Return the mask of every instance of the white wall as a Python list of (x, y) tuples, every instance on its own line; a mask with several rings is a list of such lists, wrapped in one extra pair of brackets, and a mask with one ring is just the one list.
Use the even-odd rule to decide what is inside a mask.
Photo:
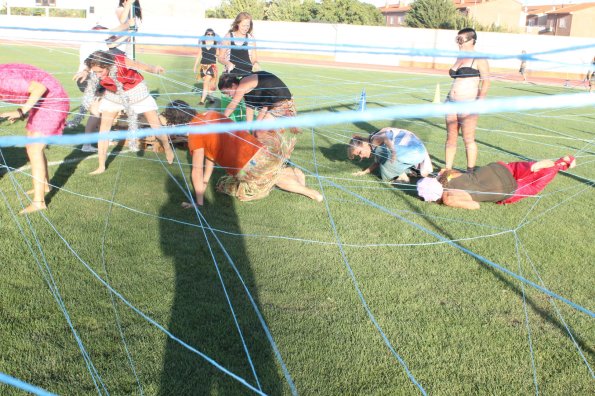
[[(298, 23), (256, 21), (254, 34), (260, 41), (258, 45), (262, 52), (274, 52), (290, 56), (294, 54), (307, 54), (314, 59), (321, 55), (327, 59), (336, 61), (395, 66), (407, 64), (412, 61), (425, 62), (442, 67), (454, 63), (458, 48), (454, 41), (456, 31), (405, 28), (361, 26), (330, 24)], [(579, 46), (591, 46), (585, 49), (542, 55), (543, 59), (554, 62), (528, 61), (529, 72), (540, 71), (554, 73), (563, 78), (573, 73), (584, 75), (595, 53), (595, 42), (588, 38), (479, 32), (476, 50), (491, 55), (515, 55), (526, 49), (527, 53), (547, 52)], [(193, 36), (189, 38), (171, 38), (137, 37), (138, 44), (197, 45), (196, 36), (203, 34), (206, 28), (212, 28), (222, 37), (228, 30), (232, 21), (220, 19), (203, 19), (194, 15), (172, 16), (154, 15), (146, 12), (141, 32)], [(44, 33), (4, 30), (1, 26), (20, 26), (61, 29), (90, 29), (98, 20), (36, 17), (0, 16), (0, 38), (27, 40), (49, 39), (55, 42), (71, 43), (84, 39), (89, 35), (74, 35), (70, 33)], [(516, 59), (491, 60), (489, 65), (494, 69), (518, 70), (520, 61)], [(452, 56), (439, 57), (431, 51), (438, 50), (452, 51)], [(384, 51), (392, 54), (369, 54), (373, 47), (384, 47)], [(411, 50), (426, 51), (418, 56), (396, 54)], [(362, 45), (366, 47), (356, 54), (348, 45)], [(115, 21), (115, 15), (107, 15), (106, 19)]]

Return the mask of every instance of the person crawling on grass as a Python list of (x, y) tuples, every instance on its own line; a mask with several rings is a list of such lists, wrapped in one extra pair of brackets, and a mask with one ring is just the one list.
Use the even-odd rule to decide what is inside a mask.
[(554, 178), (559, 171), (564, 171), (577, 165), (574, 157), (567, 155), (555, 161), (549, 160), (542, 160), (538, 162), (513, 162), (509, 163), (497, 162), (478, 168), (472, 173), (464, 173), (454, 170), (443, 171), (437, 178), (427, 177), (418, 181), (417, 186), (418, 195), (426, 201), (434, 201), (448, 206), (472, 210), (480, 208), (480, 202), (495, 202), (499, 204), (507, 204), (516, 202), (530, 196), (534, 196), (541, 192)]
[[(317, 191), (306, 187), (304, 174), (300, 169), (289, 167), (284, 164), (291, 154), (285, 151), (279, 134), (269, 134), (270, 140), (265, 144), (246, 131), (232, 131), (234, 132), (189, 134), (188, 147), (192, 157), (192, 179), (195, 195), (195, 203), (182, 203), (184, 209), (204, 205), (204, 197), (215, 163), (226, 170), (226, 174), (217, 181), (217, 191), (233, 196), (242, 201), (256, 200), (266, 197), (275, 186), (286, 191), (300, 194), (319, 202), (323, 201), (323, 196)], [(213, 111), (198, 114), (184, 101), (178, 100), (169, 104), (162, 114), (161, 121), (167, 125), (194, 125), (198, 126), (223, 123), (233, 123), (233, 121), (221, 113)]]
[(356, 177), (371, 173), (379, 168), (381, 178), (385, 181), (409, 182), (408, 172), (415, 168), (425, 178), (432, 170), (432, 164), (427, 151), (422, 141), (413, 133), (403, 129), (386, 127), (366, 138), (356, 135), (351, 138), (347, 151), (348, 157), (352, 161), (357, 155), (361, 159), (374, 157), (374, 162), (364, 170), (353, 173)]

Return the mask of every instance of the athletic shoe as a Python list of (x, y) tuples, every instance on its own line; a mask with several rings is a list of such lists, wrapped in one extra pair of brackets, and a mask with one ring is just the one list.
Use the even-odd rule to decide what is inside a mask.
[(97, 148), (90, 144), (84, 144), (81, 149), (82, 152), (96, 152), (98, 151)]

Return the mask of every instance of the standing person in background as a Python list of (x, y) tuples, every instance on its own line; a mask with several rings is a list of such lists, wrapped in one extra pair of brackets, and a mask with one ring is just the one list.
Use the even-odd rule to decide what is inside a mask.
[[(93, 91), (95, 92), (84, 95), (77, 114), (67, 123), (67, 127), (71, 128), (80, 124), (87, 111), (89, 111), (89, 117), (85, 129), (85, 133), (95, 132), (99, 131), (100, 115), (98, 111), (98, 104), (104, 90), (101, 86)], [(79, 58), (80, 62), (78, 71), (73, 78), (81, 92), (85, 93), (90, 78), (90, 74), (85, 64), (85, 60), (95, 51), (108, 51), (108, 47), (103, 37), (96, 35), (87, 35), (86, 41), (82, 43), (79, 49)], [(98, 150), (92, 145), (87, 143), (82, 145), (82, 152), (94, 152)], [(94, 31), (108, 30), (105, 26), (97, 25), (91, 29)]]
[[(0, 118), (5, 118), (11, 123), (28, 118), (26, 128), (28, 137), (35, 137), (61, 135), (68, 115), (70, 105), (68, 96), (61, 84), (50, 74), (33, 66), (24, 64), (1, 64), (0, 69), (0, 101), (22, 105), (18, 109), (1, 113)], [(24, 208), (20, 213), (30, 213), (41, 210), (46, 209), (45, 194), (49, 189), (47, 159), (44, 151), (47, 143), (30, 143), (25, 146), (27, 154), (31, 163), (31, 173), (33, 181), (33, 198), (31, 204)]]
[[(527, 81), (526, 74), (527, 61), (523, 58), (521, 61), (519, 72), (520, 73), (522, 77), (524, 82), (526, 82)], [(524, 50), (522, 50), (522, 55), (526, 55), (526, 51)]]
[[(142, 76), (138, 70), (159, 74), (165, 71), (161, 66), (148, 65), (128, 59), (123, 55), (114, 55), (108, 52), (96, 51), (85, 62), (87, 66), (95, 75), (99, 84), (106, 89), (99, 106), (99, 110), (101, 114), (100, 132), (109, 132), (115, 118), (119, 112), (124, 110), (128, 113), (130, 130), (133, 134), (138, 127), (138, 115), (143, 114), (152, 129), (158, 129), (161, 125), (157, 112), (158, 107), (154, 99), (150, 94)], [(99, 165), (97, 169), (90, 174), (94, 175), (104, 173), (106, 166), (108, 141), (104, 139), (98, 142), (98, 155)], [(156, 135), (157, 139), (163, 144), (168, 164), (173, 163), (174, 154), (166, 135)], [(134, 139), (130, 139), (129, 146), (132, 151), (138, 151), (138, 142)]]
[(196, 75), (198, 67), (200, 64), (199, 75), (196, 77), (203, 80), (203, 84), (200, 105), (203, 105), (209, 96), (209, 104), (215, 102), (208, 94), (216, 89), (216, 82), (218, 78), (217, 61), (218, 54), (220, 50), (213, 46), (218, 43), (214, 40), (217, 34), (210, 28), (205, 31), (204, 36), (214, 38), (210, 40), (203, 40), (199, 41), (199, 46), (193, 70)]
[[(116, 10), (116, 14), (119, 24), (128, 24), (128, 31), (138, 31), (138, 27), (142, 19), (142, 10), (139, 0), (119, 0), (119, 4)], [(133, 37), (129, 36), (115, 37), (114, 41), (110, 47), (110, 51), (117, 54), (126, 54), (127, 58), (134, 60), (135, 59), (134, 48), (134, 42)]]
[(595, 57), (594, 57), (589, 71), (587, 72), (587, 76), (586, 78), (589, 84), (589, 92), (591, 93), (595, 84)]
[[(489, 65), (486, 59), (471, 57), (467, 53), (464, 57), (459, 57), (448, 73), (453, 79), (452, 87), (447, 97), (447, 101), (454, 102), (466, 102), (484, 99), (490, 86), (489, 73)], [(446, 170), (452, 169), (456, 153), (458, 135), (460, 130), (464, 141), (467, 159), (467, 171), (473, 171), (477, 158), (477, 146), (475, 140), (475, 134), (478, 118), (477, 114), (460, 113), (446, 115), (446, 121), (447, 137), (445, 147), (445, 166)], [(475, 30), (471, 28), (464, 28), (457, 33), (456, 40), (460, 51), (473, 52), (477, 38)]]
[(234, 41), (234, 38), (247, 39), (255, 39), (252, 34), (253, 28), (253, 23), (251, 15), (246, 12), (240, 12), (237, 16), (231, 26), (231, 28), (225, 36), (226, 40), (222, 42), (222, 46), (239, 46), (242, 48), (225, 48), (221, 50), (219, 60), (225, 67), (227, 72), (232, 73), (241, 78), (254, 72), (260, 70), (257, 58), (256, 45), (255, 41)]

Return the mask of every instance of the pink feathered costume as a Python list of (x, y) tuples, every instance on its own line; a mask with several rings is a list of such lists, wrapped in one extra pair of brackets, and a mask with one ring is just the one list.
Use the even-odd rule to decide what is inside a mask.
[(43, 85), (47, 88), (46, 92), (30, 111), (26, 127), (27, 131), (40, 133), (44, 136), (55, 135), (61, 135), (69, 112), (69, 97), (59, 82), (50, 74), (36, 67), (25, 64), (0, 64), (0, 101), (17, 104), (24, 104), (30, 95), (29, 86), (34, 81)]

